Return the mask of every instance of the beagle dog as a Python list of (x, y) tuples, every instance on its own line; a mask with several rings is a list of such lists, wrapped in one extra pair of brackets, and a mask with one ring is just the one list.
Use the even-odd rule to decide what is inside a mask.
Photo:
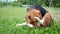
[(42, 26), (46, 27), (47, 26), (50, 24), (51, 24), (51, 17), (50, 13), (43, 8), (39, 5), (34, 5), (30, 6), (27, 10), (26, 21), (29, 27), (29, 23), (31, 27), (35, 27)]
[(27, 13), (26, 17), (26, 21), (28, 25), (28, 27), (30, 23), (31, 27), (36, 26), (34, 27), (39, 26), (38, 24), (38, 20), (36, 18), (37, 16), (40, 20), (42, 17), (40, 12), (38, 12), (40, 11), (32, 8), (31, 7)]
[(45, 27), (49, 25), (50, 23), (51, 25), (51, 16), (49, 12), (44, 9), (44, 8), (39, 5), (31, 5), (27, 10), (26, 18), (26, 22), (21, 24), (16, 24), (19, 25), (26, 25), (30, 27), (37, 27), (44, 26)]

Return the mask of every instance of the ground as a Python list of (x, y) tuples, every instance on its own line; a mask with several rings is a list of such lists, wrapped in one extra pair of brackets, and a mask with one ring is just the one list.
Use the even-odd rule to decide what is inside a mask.
[[(60, 15), (60, 8), (47, 7), (43, 7), (48, 11), (49, 11), (52, 16), (52, 21), (50, 26), (46, 27), (42, 27), (38, 28), (39, 27), (33, 28), (31, 28), (27, 26), (23, 26), (19, 27), (21, 26), (16, 27), (16, 24), (18, 24), (22, 23), (26, 21), (25, 19), (26, 13), (26, 8), (24, 7), (2, 7), (4, 8), (0, 8), (0, 34), (60, 34), (60, 17), (59, 19)], [(59, 22), (56, 22), (57, 21)]]

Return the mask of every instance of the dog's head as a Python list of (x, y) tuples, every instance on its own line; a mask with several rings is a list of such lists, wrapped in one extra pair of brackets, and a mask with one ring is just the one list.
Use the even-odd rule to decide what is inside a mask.
[(34, 17), (37, 17), (41, 19), (42, 17), (40, 11), (36, 9), (30, 8), (32, 9), (28, 9), (30, 10), (27, 12), (26, 18), (26, 22), (32, 24), (32, 25), (37, 26), (38, 19), (37, 21)]

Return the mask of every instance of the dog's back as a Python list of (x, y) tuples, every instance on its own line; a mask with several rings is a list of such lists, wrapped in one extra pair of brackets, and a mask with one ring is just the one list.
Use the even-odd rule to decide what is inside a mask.
[(36, 9), (40, 11), (42, 16), (43, 17), (47, 11), (42, 7), (40, 5), (34, 4), (35, 5), (31, 5), (27, 10), (27, 11), (31, 8), (32, 8)]

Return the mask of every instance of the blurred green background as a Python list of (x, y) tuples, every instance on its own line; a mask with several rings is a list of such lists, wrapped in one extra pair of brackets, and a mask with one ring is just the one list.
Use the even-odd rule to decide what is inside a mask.
[[(0, 0), (0, 34), (60, 34), (60, 2), (59, 4), (60, 0)], [(52, 21), (50, 26), (46, 27), (40, 27), (42, 28), (37, 27), (35, 28), (31, 28), (27, 26), (16, 26), (16, 24), (19, 24), (25, 22), (26, 20), (25, 19), (27, 10), (26, 12), (26, 10), (29, 5), (33, 5), (31, 4), (38, 4), (42, 6), (44, 8), (50, 13), (52, 17)]]
[(17, 7), (15, 6), (19, 7), (23, 5), (27, 5), (38, 4), (43, 6), (52, 7), (60, 7), (60, 0), (0, 0), (0, 7), (6, 6), (10, 6)]

